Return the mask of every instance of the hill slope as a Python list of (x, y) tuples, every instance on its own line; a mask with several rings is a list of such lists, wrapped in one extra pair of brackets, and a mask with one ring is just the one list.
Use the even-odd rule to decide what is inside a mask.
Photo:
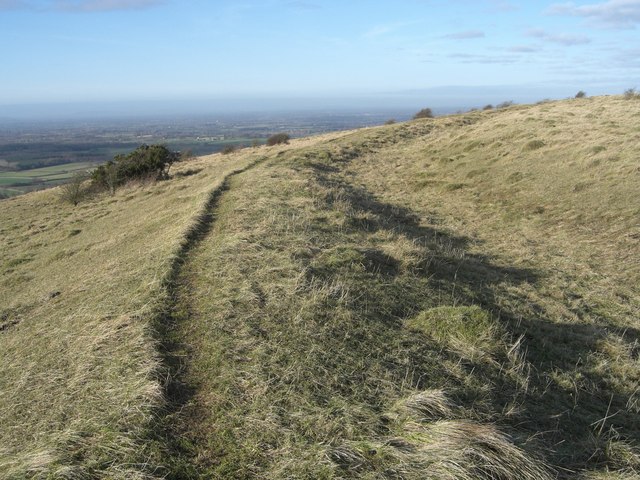
[(3, 202), (1, 319), (0, 477), (243, 478), (631, 478), (640, 471), (639, 264), (640, 216), (639, 177), (640, 103), (619, 98), (596, 98), (465, 114), (298, 140), (286, 147), (263, 148), (199, 159), (170, 181), (124, 191), (74, 208), (59, 205), (51, 191)]

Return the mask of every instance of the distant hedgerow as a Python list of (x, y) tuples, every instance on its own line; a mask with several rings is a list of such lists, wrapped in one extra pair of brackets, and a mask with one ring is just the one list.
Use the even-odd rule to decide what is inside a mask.
[(99, 189), (108, 189), (113, 194), (118, 186), (128, 181), (151, 178), (155, 180), (167, 177), (170, 166), (181, 158), (181, 153), (172, 151), (163, 145), (148, 145), (144, 144), (126, 155), (120, 154), (115, 156), (114, 159), (98, 167), (92, 174), (93, 185)]
[(285, 133), (279, 133), (271, 136), (267, 139), (267, 146), (272, 146), (282, 144), (288, 144), (290, 139), (289, 135)]

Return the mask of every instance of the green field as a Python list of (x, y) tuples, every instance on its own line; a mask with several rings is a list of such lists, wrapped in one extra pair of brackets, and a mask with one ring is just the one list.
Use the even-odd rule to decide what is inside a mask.
[(0, 172), (0, 198), (5, 197), (9, 197), (35, 190), (47, 188), (61, 184), (70, 178), (73, 174), (90, 171), (98, 165), (94, 162), (77, 162), (66, 164), (20, 171)]

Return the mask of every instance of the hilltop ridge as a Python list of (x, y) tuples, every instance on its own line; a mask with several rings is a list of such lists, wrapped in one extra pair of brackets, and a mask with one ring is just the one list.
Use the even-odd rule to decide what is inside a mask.
[(0, 413), (0, 478), (470, 478), (529, 479), (560, 478), (633, 478), (640, 473), (639, 257), (640, 102), (619, 97), (597, 97), (468, 113), (298, 139), (286, 146), (262, 147), (200, 158), (176, 167), (169, 181), (131, 186), (73, 207), (61, 204), (54, 189), (3, 201), (0, 309)]

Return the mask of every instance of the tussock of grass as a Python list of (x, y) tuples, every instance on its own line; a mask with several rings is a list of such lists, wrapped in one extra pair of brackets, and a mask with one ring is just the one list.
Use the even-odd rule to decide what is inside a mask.
[(527, 151), (537, 150), (544, 147), (545, 146), (545, 142), (541, 140), (533, 140), (529, 142), (524, 146), (524, 150)]

